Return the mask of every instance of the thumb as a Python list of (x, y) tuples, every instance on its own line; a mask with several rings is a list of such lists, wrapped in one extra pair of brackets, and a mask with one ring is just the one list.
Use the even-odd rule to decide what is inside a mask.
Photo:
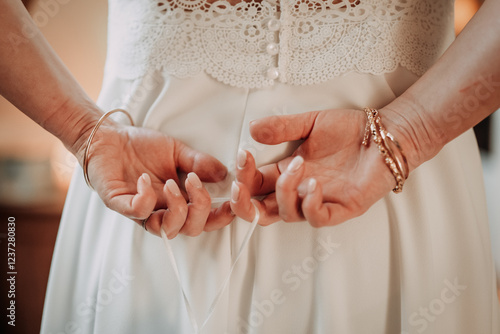
[(288, 141), (304, 139), (308, 137), (314, 125), (316, 119), (319, 113), (317, 110), (312, 112), (309, 112), (291, 115), (265, 117), (250, 122), (250, 132), (253, 138), (260, 143), (273, 145)]
[(220, 161), (208, 154), (196, 150), (178, 141), (175, 141), (175, 155), (174, 157), (176, 166), (182, 171), (186, 173), (195, 172), (203, 182), (214, 182), (221, 181), (227, 176), (227, 169)]

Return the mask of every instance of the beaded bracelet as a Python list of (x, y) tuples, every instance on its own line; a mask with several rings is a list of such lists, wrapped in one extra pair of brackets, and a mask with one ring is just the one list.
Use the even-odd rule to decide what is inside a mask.
[(364, 108), (367, 119), (364, 136), (362, 143), (363, 145), (368, 146), (368, 141), (371, 135), (373, 140), (378, 147), (379, 151), (382, 155), (385, 163), (388, 167), (396, 180), (396, 185), (392, 192), (397, 193), (402, 191), (404, 183), (409, 174), (409, 169), (406, 158), (399, 144), (389, 132), (385, 128), (382, 124), (380, 115), (377, 109), (369, 108)]
[(94, 189), (90, 182), (88, 172), (89, 154), (91, 145), (94, 137), (97, 131), (104, 121), (111, 115), (117, 112), (121, 112), (125, 114), (128, 118), (132, 126), (134, 126), (133, 120), (130, 114), (126, 111), (122, 109), (116, 109), (109, 111), (102, 115), (94, 127), (87, 141), (86, 146), (84, 151), (83, 164), (83, 172), (86, 183), (93, 191)]

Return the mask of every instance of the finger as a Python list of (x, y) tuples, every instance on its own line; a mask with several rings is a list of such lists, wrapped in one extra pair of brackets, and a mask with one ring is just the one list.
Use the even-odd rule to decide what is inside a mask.
[(186, 220), (183, 226), (179, 232), (188, 236), (198, 236), (203, 230), (206, 222), (211, 210), (211, 200), (208, 191), (204, 188), (202, 182), (194, 172), (189, 173), (185, 182), (185, 186), (189, 197), (188, 212)]
[(255, 211), (253, 206), (250, 201), (251, 197), (249, 190), (241, 183), (233, 180), (231, 187), (231, 199), (230, 203), (231, 209), (236, 215), (243, 219), (247, 221), (252, 221), (255, 215)]
[(276, 198), (279, 210), (279, 216), (286, 222), (294, 222), (303, 220), (303, 218), (300, 207), (300, 203), (301, 201), (298, 195), (298, 187), (301, 183), (304, 172), (303, 164), (305, 160), (300, 156), (296, 156), (290, 163), (285, 171), (278, 179), (276, 186)]
[(219, 207), (211, 210), (204, 228), (204, 231), (208, 232), (218, 230), (226, 226), (231, 223), (234, 219), (235, 215), (231, 210), (229, 202), (225, 202)]
[(184, 144), (178, 141), (175, 141), (175, 156), (174, 156), (176, 164), (180, 170), (186, 173), (195, 172), (199, 177), (199, 178), (206, 182), (216, 182), (221, 181), (227, 176), (227, 169), (220, 161), (208, 154), (195, 150)]
[(177, 184), (174, 180), (170, 179), (165, 184), (163, 191), (166, 202), (168, 208), (163, 215), (161, 222), (161, 228), (163, 228), (166, 234), (168, 239), (175, 238), (185, 223), (188, 213), (188, 205)]
[(292, 115), (276, 116), (271, 116), (255, 120), (250, 123), (250, 132), (253, 138), (258, 142), (270, 145), (277, 144), (288, 141), (303, 139), (307, 138), (313, 127), (319, 112), (315, 111), (316, 112), (310, 112)]
[(353, 217), (347, 208), (338, 203), (323, 203), (322, 186), (313, 178), (308, 180), (307, 193), (302, 202), (302, 211), (307, 221), (314, 227), (330, 226), (339, 224)]
[(163, 195), (165, 203), (170, 208), (158, 210), (152, 213), (146, 220), (136, 220), (138, 224), (144, 227), (150, 233), (157, 236), (161, 236), (160, 229), (163, 228), (166, 232), (168, 238), (171, 239), (175, 237), (180, 229), (183, 225), (186, 219), (187, 213), (187, 204), (178, 187), (175, 181), (171, 179), (168, 179), (163, 188)]
[(138, 178), (137, 185), (137, 194), (117, 194), (113, 195), (106, 204), (109, 208), (118, 212), (132, 219), (144, 219), (148, 217), (154, 209), (157, 198), (156, 194), (151, 184), (151, 180), (148, 174), (144, 173)]
[(249, 222), (253, 221), (255, 214), (255, 207), (259, 210), (260, 216), (259, 221), (259, 225), (266, 226), (280, 220), (275, 194), (273, 193), (267, 196), (263, 199), (259, 201), (251, 198), (251, 196), (247, 188), (241, 183), (233, 181), (231, 192), (231, 202), (230, 200), (231, 209), (237, 216)]
[(141, 220), (134, 220), (142, 227), (144, 227), (145, 231), (157, 236), (160, 236), (160, 233), (159, 233), (162, 221), (162, 218), (166, 211), (165, 209), (160, 209), (162, 210), (155, 211), (150, 214), (150, 216), (145, 219)]
[(280, 175), (279, 169), (277, 164), (271, 164), (264, 166), (259, 169), (256, 168), (254, 157), (249, 152), (239, 149), (237, 156), (236, 181), (244, 184), (249, 190), (252, 196), (264, 195), (274, 191), (275, 187), (276, 181)]

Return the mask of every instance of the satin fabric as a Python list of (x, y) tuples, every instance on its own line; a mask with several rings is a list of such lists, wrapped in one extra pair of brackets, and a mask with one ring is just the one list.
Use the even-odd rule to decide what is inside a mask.
[[(437, 333), (499, 333), (500, 326), (480, 160), (473, 132), (469, 131), (444, 147), (436, 157), (422, 165), (411, 174), (401, 194), (388, 194), (361, 216), (334, 227), (315, 229), (306, 222), (292, 223), (279, 222), (267, 227), (258, 226), (234, 270), (230, 282), (203, 333)], [(96, 193), (88, 189), (78, 167), (70, 187), (55, 248), (43, 315), (42, 333), (193, 333), (182, 295), (161, 239), (151, 235), (130, 220), (106, 208)], [(137, 125), (161, 131), (217, 158), (231, 171), (224, 182), (206, 185), (213, 198), (229, 198), (238, 148), (246, 149), (254, 155), (258, 166), (290, 155), (298, 142), (270, 146), (257, 143), (249, 136), (248, 125), (251, 120), (270, 115), (284, 115), (324, 109), (382, 107), (404, 91), (418, 77), (402, 68), (384, 75), (349, 73), (320, 84), (305, 86), (294, 86), (278, 83), (269, 88), (255, 89), (229, 87), (204, 73), (181, 79), (155, 71), (133, 80), (122, 79), (110, 70), (113, 59), (108, 59), (107, 70), (98, 104), (104, 111), (120, 106), (130, 111)], [(180, 235), (171, 242), (183, 285), (198, 322), (202, 322), (230, 267), (233, 258), (251, 224), (237, 218), (231, 224), (220, 230), (192, 238)]]
[[(498, 333), (498, 311), (479, 156), (473, 133), (469, 131), (448, 145), (433, 159), (425, 163), (412, 173), (402, 194), (389, 194), (361, 216), (338, 226), (316, 229), (306, 223), (277, 223), (267, 227), (258, 227), (235, 269), (228, 287), (206, 328), (207, 333)], [(46, 300), (42, 333), (120, 333), (188, 333), (192, 331), (178, 285), (168, 261), (161, 239), (148, 234), (133, 222), (105, 208), (98, 196), (86, 187), (81, 171), (77, 170), (70, 188), (55, 250)], [(360, 108), (366, 105), (380, 107), (394, 99), (393, 78), (400, 77), (402, 82), (412, 82), (414, 75), (402, 69), (388, 76), (350, 74), (321, 85), (301, 87), (278, 85), (268, 89), (254, 90), (228, 87), (204, 75), (189, 79), (164, 78), (159, 72), (142, 80), (129, 81), (106, 77), (99, 105), (108, 110), (124, 92), (136, 92), (127, 96), (128, 105), (135, 104), (134, 117), (137, 123), (176, 137), (195, 148), (214, 155), (234, 171), (236, 153), (239, 147), (251, 151), (259, 165), (284, 157), (292, 151), (296, 143), (267, 146), (254, 142), (249, 135), (248, 124), (250, 120), (273, 114), (289, 114), (329, 108)], [(236, 218), (228, 227), (193, 238), (180, 236), (171, 243), (185, 289), (192, 303), (198, 321), (202, 321), (230, 266), (232, 254), (237, 250), (250, 224)], [(207, 186), (213, 197), (229, 197), (230, 182), (235, 173), (230, 173), (226, 182)], [(154, 84), (147, 95), (141, 95), (141, 88)]]

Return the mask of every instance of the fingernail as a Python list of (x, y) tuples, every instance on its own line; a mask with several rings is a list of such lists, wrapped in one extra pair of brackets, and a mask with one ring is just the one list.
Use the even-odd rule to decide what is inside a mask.
[(242, 169), (245, 167), (247, 158), (247, 155), (245, 151), (241, 149), (239, 149), (237, 155), (237, 164), (238, 168)]
[(239, 194), (240, 190), (238, 185), (237, 185), (235, 181), (232, 182), (231, 191), (231, 200), (234, 204), (235, 203), (239, 200)]
[(296, 156), (287, 167), (287, 172), (292, 173), (294, 173), (299, 170), (299, 169), (302, 165), (304, 161), (304, 159), (300, 156)]
[(229, 202), (225, 202), (221, 207), (221, 209), (225, 211), (229, 211), (229, 214), (233, 217), (237, 216), (236, 215), (232, 210)]
[(195, 186), (194, 187), (199, 189), (202, 188), (202, 184), (201, 181), (197, 175), (193, 172), (192, 172), (188, 174), (187, 178), (191, 185)]
[(297, 190), (298, 195), (300, 198), (304, 198), (306, 195), (308, 191), (307, 187), (305, 187), (299, 186)]
[(151, 185), (151, 179), (147, 173), (143, 173), (141, 176), (143, 180), (147, 185)]
[(312, 178), (311, 178), (308, 183), (308, 193), (313, 194), (316, 189), (317, 183), (316, 179)]
[(180, 190), (177, 184), (173, 179), (168, 179), (170, 180), (167, 180), (165, 185), (172, 194), (177, 197), (181, 196)]

